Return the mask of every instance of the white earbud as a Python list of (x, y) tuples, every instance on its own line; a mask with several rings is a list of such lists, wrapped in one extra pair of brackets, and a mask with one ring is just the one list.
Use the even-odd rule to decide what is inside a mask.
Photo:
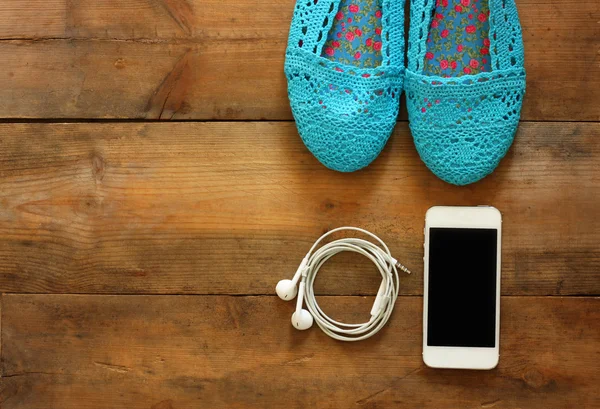
[(296, 297), (297, 293), (297, 289), (296, 284), (293, 280), (285, 279), (280, 281), (279, 281), (276, 287), (276, 292), (279, 297), (280, 298), (285, 301), (288, 301)]
[(313, 318), (309, 311), (305, 309), (302, 309), (298, 312), (294, 312), (291, 319), (293, 325), (296, 329), (300, 330), (304, 330), (308, 329), (312, 326), (313, 322)]
[(293, 314), (291, 318), (292, 325), (299, 330), (305, 330), (310, 328), (313, 324), (313, 318), (309, 311), (302, 308), (303, 301), (304, 297), (305, 287), (305, 283), (303, 280), (300, 284), (299, 293), (296, 306), (296, 310)]
[(295, 298), (298, 290), (296, 286), (305, 268), (308, 261), (308, 259), (306, 256), (302, 261), (295, 274), (292, 280), (286, 279), (279, 281), (276, 287), (276, 292), (279, 297), (280, 298), (285, 301), (289, 301)]

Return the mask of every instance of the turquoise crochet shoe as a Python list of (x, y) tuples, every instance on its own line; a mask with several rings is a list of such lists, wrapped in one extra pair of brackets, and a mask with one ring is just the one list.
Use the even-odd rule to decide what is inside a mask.
[(411, 0), (411, 25), (409, 34), (408, 65), (405, 82), (410, 125), (416, 147), (423, 161), (438, 177), (451, 184), (466, 185), (477, 181), (492, 173), (511, 145), (517, 128), (525, 89), (525, 72), (521, 29), (514, 0), (436, 0)]
[(288, 93), (292, 110), (300, 136), (307, 147), (319, 161), (329, 168), (344, 172), (351, 172), (365, 167), (377, 157), (385, 145), (395, 125), (399, 107), (399, 96), (402, 91), (404, 72), (404, 1), (377, 0), (297, 0), (291, 25), (286, 53), (285, 70), (288, 82)]

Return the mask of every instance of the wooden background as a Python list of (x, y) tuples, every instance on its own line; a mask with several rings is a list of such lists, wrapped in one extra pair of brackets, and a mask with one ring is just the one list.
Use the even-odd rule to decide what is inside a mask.
[[(293, 0), (1, 0), (0, 9), (0, 176), (1, 408), (134, 408), (157, 409), (206, 408), (600, 408), (600, 3), (596, 0), (518, 0), (526, 52), (528, 82), (521, 123), (514, 145), (495, 173), (481, 182), (461, 188), (442, 183), (420, 162), (407, 127), (405, 109), (385, 152), (366, 170), (346, 175), (324, 169), (303, 146), (291, 118), (282, 66)], [(493, 204), (504, 213), (500, 365), (492, 371), (480, 372), (427, 369), (422, 362), (422, 231), (426, 209), (440, 204), (457, 205)], [(354, 224), (379, 234), (414, 275), (401, 277), (401, 293), (391, 320), (377, 337), (351, 345), (333, 341), (317, 329), (299, 333), (288, 323), (294, 307), (273, 296), (277, 280), (290, 278), (312, 241), (327, 229)], [(364, 320), (379, 282), (373, 267), (360, 257), (338, 256), (321, 271), (316, 290), (325, 311), (342, 320)]]

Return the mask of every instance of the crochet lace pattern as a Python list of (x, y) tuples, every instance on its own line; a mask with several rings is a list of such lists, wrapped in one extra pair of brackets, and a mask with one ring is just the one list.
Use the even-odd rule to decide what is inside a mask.
[(377, 157), (385, 145), (395, 125), (399, 107), (399, 97), (402, 91), (404, 72), (404, 1), (383, 0), (381, 7), (383, 12), (382, 23), (382, 64), (375, 67), (358, 67), (342, 64), (322, 57), (322, 49), (339, 8), (339, 0), (297, 0), (291, 25), (286, 53), (285, 72), (288, 82), (288, 96), (300, 136), (307, 147), (319, 161), (329, 168), (344, 172), (350, 172), (365, 167)]
[(423, 161), (438, 177), (452, 184), (464, 185), (478, 181), (492, 172), (506, 153), (512, 143), (518, 124), (525, 87), (524, 56), (521, 29), (514, 0), (489, 0), (490, 17), (489, 48), (492, 71), (447, 78), (423, 74), (426, 49), (426, 40), (431, 21), (434, 0), (411, 0), (411, 24), (409, 33), (408, 64), (405, 81), (410, 126), (416, 147)]

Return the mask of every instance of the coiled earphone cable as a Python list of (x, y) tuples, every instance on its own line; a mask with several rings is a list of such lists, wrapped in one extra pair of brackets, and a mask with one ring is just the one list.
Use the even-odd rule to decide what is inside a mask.
[[(358, 341), (366, 339), (377, 333), (387, 322), (392, 313), (399, 291), (399, 282), (398, 269), (410, 274), (410, 271), (395, 259), (384, 242), (377, 236), (363, 229), (352, 227), (341, 227), (332, 230), (323, 235), (315, 242), (302, 262), (292, 280), (281, 280), (277, 285), (276, 291), (280, 298), (288, 301), (292, 299), (298, 294), (295, 312), (292, 316), (292, 325), (298, 329), (302, 330), (310, 328), (314, 320), (323, 331), (332, 338), (343, 341)], [(314, 295), (313, 284), (319, 270), (330, 258), (339, 253), (347, 251), (362, 254), (374, 263), (382, 277), (381, 283), (371, 311), (371, 318), (367, 322), (356, 324), (348, 324), (336, 321), (325, 314), (319, 306)], [(333, 241), (317, 248), (326, 237), (343, 230), (357, 231), (366, 235), (381, 246), (370, 241), (356, 238), (344, 238)], [(302, 309), (302, 304), (305, 299), (308, 310)], [(299, 290), (295, 287), (300, 279)]]

